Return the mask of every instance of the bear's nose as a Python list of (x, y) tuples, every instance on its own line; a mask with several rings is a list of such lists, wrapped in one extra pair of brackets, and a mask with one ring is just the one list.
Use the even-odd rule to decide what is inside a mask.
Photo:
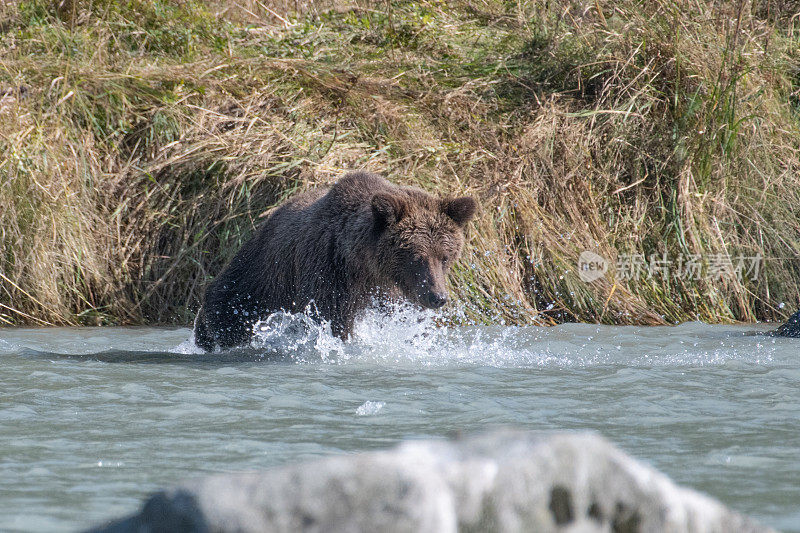
[(443, 293), (430, 292), (428, 295), (428, 303), (431, 308), (439, 308), (446, 304), (447, 300), (447, 295)]

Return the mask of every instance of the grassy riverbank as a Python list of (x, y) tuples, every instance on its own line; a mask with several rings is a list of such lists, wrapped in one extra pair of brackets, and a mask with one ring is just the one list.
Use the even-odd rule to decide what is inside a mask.
[[(437, 192), (475, 194), (484, 207), (451, 284), (469, 319), (511, 322), (578, 320), (624, 323), (782, 319), (800, 303), (800, 25), (793, 2), (632, 1), (502, 3), (494, 0), (330, 3), (233, 2), (73, 0), (60, 3), (35, 0), (0, 5), (0, 324), (101, 324), (188, 323), (205, 286), (253, 229), (262, 213), (295, 191), (329, 182), (348, 169), (366, 169)], [(603, 278), (587, 284), (576, 274), (579, 255), (587, 249), (607, 258), (611, 270)], [(751, 268), (757, 256), (764, 257), (757, 273)]]

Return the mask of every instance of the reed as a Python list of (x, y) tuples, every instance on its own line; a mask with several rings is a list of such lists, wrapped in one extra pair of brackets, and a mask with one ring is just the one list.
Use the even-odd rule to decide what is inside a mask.
[[(458, 302), (454, 320), (524, 324), (569, 320), (651, 324), (684, 321), (777, 320), (800, 302), (800, 75), (800, 21), (789, 3), (695, 0), (507, 3), (493, 0), (399, 2), (291, 2), (32, 0), (0, 4), (0, 320), (4, 324), (188, 324), (205, 286), (253, 230), (264, 213), (295, 192), (329, 183), (349, 169), (377, 171), (393, 180), (442, 193), (474, 194), (484, 206), (451, 283)], [(712, 275), (626, 277), (613, 266), (627, 257), (734, 259), (758, 255), (765, 259), (758, 278)], [(577, 277), (578, 256), (586, 249), (602, 255), (613, 265), (606, 277), (588, 284)]]

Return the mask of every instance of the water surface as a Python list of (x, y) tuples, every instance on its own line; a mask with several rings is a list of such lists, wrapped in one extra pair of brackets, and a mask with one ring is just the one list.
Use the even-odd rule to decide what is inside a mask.
[(356, 340), (345, 345), (325, 334), (289, 320), (270, 325), (253, 349), (199, 356), (187, 341), (190, 330), (140, 328), (0, 329), (0, 450), (0, 531), (74, 531), (136, 510), (147, 493), (176, 481), (211, 473), (256, 470), (327, 455), (384, 448), (407, 438), (441, 438), (459, 431), (480, 431), (500, 424), (540, 430), (595, 430), (680, 483), (705, 492), (771, 526), (787, 531), (800, 531), (800, 340), (747, 335), (770, 326), (711, 326), (695, 323), (672, 327), (615, 327), (575, 324), (550, 328), (480, 327), (436, 328), (432, 316), (406, 311), (389, 320), (373, 315), (358, 326)]

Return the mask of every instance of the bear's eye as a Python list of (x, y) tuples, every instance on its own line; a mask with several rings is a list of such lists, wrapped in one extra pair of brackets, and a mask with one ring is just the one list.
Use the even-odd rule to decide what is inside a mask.
[(452, 258), (448, 255), (444, 255), (442, 258), (443, 265), (444, 264), (449, 264), (451, 259)]

